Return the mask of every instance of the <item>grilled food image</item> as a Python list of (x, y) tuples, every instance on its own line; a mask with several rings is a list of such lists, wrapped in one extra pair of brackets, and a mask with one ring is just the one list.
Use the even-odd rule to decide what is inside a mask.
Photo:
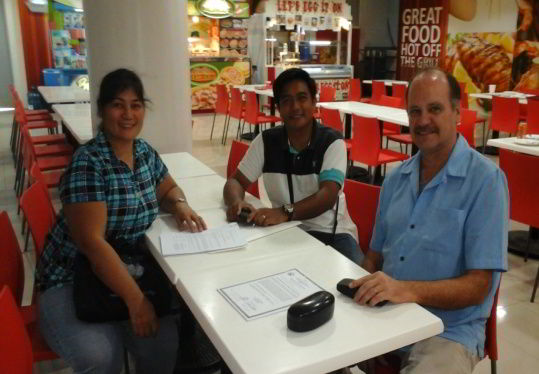
[(539, 89), (539, 64), (533, 64), (531, 68), (525, 73), (521, 76), (520, 80), (516, 86), (515, 85), (514, 91), (520, 91), (524, 89)]

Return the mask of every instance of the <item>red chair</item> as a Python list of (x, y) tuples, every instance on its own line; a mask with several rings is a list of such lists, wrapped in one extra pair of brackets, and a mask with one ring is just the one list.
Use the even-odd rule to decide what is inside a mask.
[[(319, 102), (334, 102), (336, 98), (336, 90), (334, 87), (327, 85), (321, 85), (319, 97)], [(313, 113), (313, 117), (316, 119), (320, 120), (321, 119), (321, 115), (318, 107), (317, 110)]]
[(371, 173), (371, 167), (375, 167), (397, 161), (403, 161), (409, 158), (408, 155), (385, 149), (381, 149), (380, 142), (380, 127), (377, 119), (372, 117), (367, 117), (352, 115), (353, 128), (352, 145), (350, 152), (349, 157), (352, 162), (356, 161), (367, 165), (371, 179), (372, 184), (374, 181), (374, 173)]
[(401, 99), (401, 103), (400, 107), (404, 109), (406, 109), (407, 104), (406, 106), (407, 100), (406, 101), (407, 84), (393, 83), (392, 86), (392, 97), (396, 97)]
[(467, 93), (467, 84), (464, 82), (458, 82), (460, 87), (461, 95), (461, 97), (463, 93)]
[[(408, 151), (408, 145), (412, 145), (412, 139), (410, 134), (401, 134), (401, 127), (400, 125), (388, 122), (384, 122), (383, 127), (383, 131), (382, 135), (386, 137), (386, 149), (389, 148), (389, 140), (400, 143), (399, 144), (402, 153), (402, 144), (405, 144), (405, 153), (409, 152)], [(379, 101), (379, 105), (387, 106), (395, 108), (402, 108), (402, 98), (398, 97), (390, 97), (383, 94)]]
[(368, 252), (376, 217), (376, 214), (381, 186), (366, 184), (346, 178), (343, 191), (346, 197), (348, 211), (353, 221), (357, 226), (359, 235), (359, 243), (361, 248), (364, 253)]
[(379, 104), (380, 98), (384, 95), (386, 95), (386, 89), (385, 82), (381, 81), (372, 81), (372, 95), (370, 101), (371, 104)]
[(361, 84), (361, 80), (359, 79), (351, 79), (349, 80), (348, 101), (361, 101), (362, 95)]
[[(535, 227), (539, 227), (539, 194), (537, 194), (537, 185), (539, 185), (539, 173), (535, 172), (539, 169), (539, 157), (503, 149), (499, 149), (499, 165), (506, 175), (508, 185), (510, 201), (510, 219)], [(530, 236), (528, 238), (525, 255), (525, 260), (527, 262), (530, 243)]]
[(519, 103), (517, 98), (508, 98), (496, 96), (493, 96), (492, 101), (492, 113), (490, 126), (485, 140), (483, 144), (488, 140), (490, 131), (495, 131), (506, 132), (514, 135), (517, 131), (519, 120), (520, 120)]
[(527, 121), (527, 134), (539, 134), (539, 100), (528, 100)]
[[(249, 147), (247, 144), (234, 140), (232, 143), (228, 161), (227, 166), (227, 178), (229, 178), (233, 175), (237, 168), (240, 162), (243, 158), (247, 151)], [(247, 192), (258, 198), (260, 198), (259, 194), (258, 179), (248, 187)]]
[[(494, 297), (490, 315), (486, 322), (485, 331), (485, 339), (484, 352), (485, 358), (489, 357), (491, 361), (491, 374), (496, 374), (497, 370), (496, 364), (498, 359), (497, 336), (497, 306), (498, 302), (499, 290), (499, 284)], [(501, 285), (501, 276), (500, 278), (500, 283)]]
[(228, 121), (226, 121), (223, 129), (222, 142), (223, 145), (226, 144), (230, 119), (233, 118), (238, 120), (238, 127), (237, 136), (239, 136), (239, 131), (244, 114), (244, 103), (242, 97), (241, 91), (237, 88), (231, 88), (230, 93), (230, 101), (228, 115)]
[(215, 123), (215, 119), (217, 114), (225, 114), (225, 125), (228, 117), (229, 105), (229, 97), (228, 92), (226, 86), (222, 84), (218, 84), (216, 87), (217, 92), (217, 96), (215, 109), (210, 136), (210, 140), (211, 142)]
[(25, 326), (19, 311), (11, 294), (10, 289), (6, 286), (2, 286), (0, 293), (0, 373), (8, 373), (33, 374), (33, 358), (31, 342), (25, 330)]
[[(336, 109), (332, 109), (328, 108), (320, 107), (320, 115), (322, 124), (326, 126), (334, 129), (342, 134), (343, 132), (343, 126), (340, 115), (339, 111)], [(347, 152), (351, 149), (351, 139), (344, 139), (345, 141)]]
[(460, 123), (457, 128), (458, 132), (466, 139), (470, 147), (475, 148), (475, 131), (476, 117), (477, 115), (475, 111), (467, 109), (462, 108), (460, 111), (460, 115), (461, 119)]
[(275, 116), (267, 115), (259, 112), (259, 107), (256, 95), (256, 93), (251, 91), (245, 92), (246, 98), (246, 105), (244, 117), (244, 122), (250, 125), (258, 126), (262, 124), (280, 122), (282, 118)]

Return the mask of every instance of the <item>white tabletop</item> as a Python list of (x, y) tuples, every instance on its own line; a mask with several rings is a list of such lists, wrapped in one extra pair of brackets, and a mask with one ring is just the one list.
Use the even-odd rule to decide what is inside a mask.
[[(336, 283), (343, 277), (357, 278), (366, 275), (365, 271), (329, 246), (314, 246), (304, 250), (293, 251), (255, 261), (237, 263), (200, 272), (193, 271), (181, 275), (177, 283), (177, 288), (196, 318), (233, 373), (257, 373), (261, 374), (288, 373), (326, 373), (376, 356), (441, 333), (444, 329), (441, 320), (426, 310), (415, 304), (388, 305), (378, 308), (357, 305), (335, 290)], [(217, 289), (293, 269), (297, 269), (321, 287), (336, 296), (333, 319), (316, 329), (308, 332), (298, 333), (288, 330), (286, 311), (250, 321), (246, 320), (218, 293)]]
[(38, 86), (38, 90), (43, 97), (46, 102), (50, 104), (66, 103), (89, 102), (90, 100), (90, 92), (79, 87), (75, 86)]
[(513, 137), (509, 138), (488, 139), (487, 145), (510, 150), (535, 156), (539, 156), (539, 146), (529, 146), (517, 144), (514, 141), (518, 138)]
[(518, 99), (520, 104), (527, 104), (527, 99), (528, 97), (532, 97), (535, 95), (520, 92), (512, 91), (503, 91), (505, 92), (491, 93), (475, 93), (469, 94), (470, 97), (479, 98), (488, 100), (492, 100), (492, 97), (495, 96), (510, 98), (516, 98)]
[(380, 120), (389, 122), (408, 127), (408, 116), (406, 110), (403, 109), (377, 105), (353, 101), (344, 101), (342, 102), (331, 102), (317, 103), (317, 106), (324, 107), (332, 109), (336, 109), (343, 113), (359, 115), (363, 116), (374, 117)]
[(236, 85), (232, 87), (240, 89), (240, 91), (249, 91), (257, 93), (255, 94), (271, 97), (273, 98), (273, 90), (271, 89), (265, 89), (263, 84), (256, 84), (252, 85)]
[[(375, 81), (382, 81), (384, 82), (386, 86), (391, 86), (394, 84), (403, 84), (407, 86), (409, 82), (405, 81), (395, 80), (384, 79), (380, 80), (381, 79)], [(363, 80), (362, 83), (368, 84), (372, 84), (372, 80)]]
[(177, 179), (213, 175), (217, 174), (210, 168), (187, 152), (179, 152), (177, 153), (160, 154), (161, 158), (169, 170), (169, 174), (176, 180)]
[(52, 106), (53, 109), (60, 117), (65, 126), (79, 144), (83, 144), (93, 138), (91, 118), (91, 108), (90, 103), (81, 103), (77, 104), (56, 104)]

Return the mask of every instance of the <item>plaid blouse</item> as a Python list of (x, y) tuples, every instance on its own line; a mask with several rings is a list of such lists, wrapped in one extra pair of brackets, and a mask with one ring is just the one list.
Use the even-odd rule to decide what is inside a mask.
[[(134, 143), (134, 170), (130, 169), (124, 162), (117, 159), (102, 130), (96, 137), (78, 149), (63, 176), (59, 187), (62, 204), (102, 201), (107, 204), (106, 241), (120, 241), (127, 244), (136, 242), (155, 219), (159, 209), (156, 194), (156, 188), (169, 172), (155, 150), (143, 140), (137, 138)], [(62, 209), (58, 215), (56, 223), (47, 236), (43, 252), (36, 270), (36, 283), (41, 291), (51, 287), (73, 282), (73, 263), (78, 250), (70, 235), (66, 220)]]

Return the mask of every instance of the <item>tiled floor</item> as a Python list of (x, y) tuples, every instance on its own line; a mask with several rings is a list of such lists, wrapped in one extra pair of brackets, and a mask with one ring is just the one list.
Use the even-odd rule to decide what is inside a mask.
[[(539, 299), (533, 304), (529, 303), (534, 278), (539, 264), (537, 260), (531, 260), (525, 263), (521, 257), (509, 253), (509, 270), (502, 278), (498, 311), (498, 346), (500, 358), (498, 365), (498, 373), (537, 373), (539, 366)], [(225, 146), (220, 145), (223, 117), (217, 118), (213, 141), (209, 141), (212, 119), (212, 115), (194, 116), (193, 139), (193, 155), (208, 165), (221, 175), (225, 175), (230, 142)], [(7, 210), (19, 237), (19, 241), (23, 246), (23, 239), (20, 235), (21, 220), (17, 213), (17, 206), (13, 186), (15, 173), (9, 149), (9, 137), (11, 126), (11, 114), (0, 113), (0, 210)], [(67, 374), (72, 372), (60, 361), (36, 365), (36, 372), (41, 373)], [(31, 285), (32, 273), (35, 262), (32, 251), (24, 253), (27, 283)], [(490, 360), (482, 360), (473, 373), (490, 373)], [(235, 122), (230, 127), (230, 137), (234, 136), (236, 129)], [(524, 227), (516, 222), (511, 222), (512, 228)], [(25, 300), (29, 299), (31, 286), (25, 293)], [(497, 163), (497, 157), (492, 159)]]

